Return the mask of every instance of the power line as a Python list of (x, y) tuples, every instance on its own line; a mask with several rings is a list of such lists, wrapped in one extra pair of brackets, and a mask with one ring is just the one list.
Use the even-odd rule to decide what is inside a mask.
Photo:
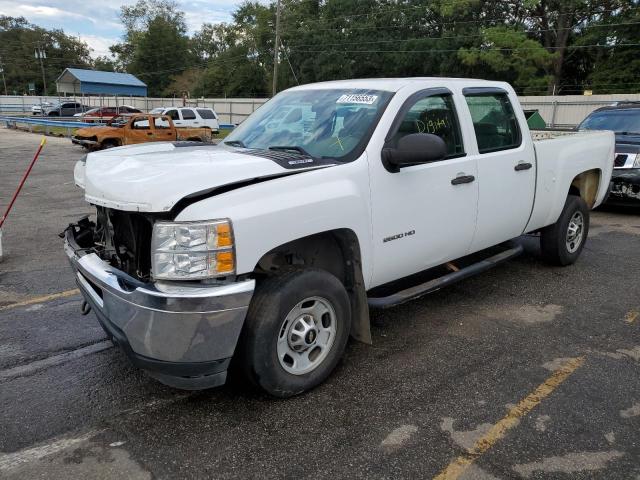
[[(446, 53), (457, 52), (461, 49), (439, 49), (417, 50), (300, 50), (292, 49), (291, 52), (306, 53), (365, 53), (430, 53), (434, 52), (439, 53)], [(544, 47), (541, 45), (537, 47), (528, 47), (498, 48), (492, 47), (484, 48), (480, 47), (479, 51), (504, 51), (511, 52), (516, 51), (537, 50), (540, 48), (555, 50), (563, 49), (606, 48), (614, 48), (626, 46), (640, 46), (640, 43), (623, 43), (625, 44), (605, 45), (600, 45), (596, 44), (590, 45), (576, 45), (564, 47)], [(355, 45), (359, 43), (355, 42), (350, 45)]]
[[(437, 37), (417, 37), (405, 39), (393, 39), (370, 41), (365, 41), (334, 43), (323, 43), (324, 46), (335, 46), (346, 45), (355, 43), (360, 44), (368, 44), (391, 43), (397, 42), (422, 41), (433, 41), (466, 38), (480, 38), (484, 37), (484, 33), (479, 34), (463, 35), (456, 35)], [(517, 33), (537, 33), (553, 31), (559, 31), (574, 30), (573, 28), (555, 29), (550, 28), (548, 29), (526, 30), (518, 31), (516, 30)], [(584, 27), (584, 29), (591, 28), (597, 28), (627, 25), (640, 25), (640, 22), (631, 22), (629, 23), (622, 23), (602, 25), (593, 25)], [(290, 48), (293, 48), (309, 46), (317, 46), (318, 42), (311, 44), (302, 44), (290, 45)]]
[[(397, 9), (378, 12), (373, 12), (365, 14), (349, 15), (332, 17), (324, 19), (322, 18), (315, 20), (304, 20), (303, 26), (309, 26), (314, 24), (325, 23), (329, 20), (345, 20), (358, 17), (377, 15), (399, 11), (403, 11), (405, 9)], [(505, 16), (498, 18), (454, 21), (430, 23), (430, 25), (438, 26), (453, 25), (476, 24), (491, 22), (505, 22)], [(594, 12), (593, 16), (600, 15), (604, 13), (613, 13), (618, 12), (623, 9), (604, 9)], [(543, 19), (547, 15), (527, 15), (522, 17), (522, 20), (539, 19)], [(359, 27), (341, 26), (327, 28), (316, 28), (315, 31), (332, 30), (339, 28), (357, 28)], [(409, 9), (421, 8), (425, 9), (425, 13), (429, 12), (433, 13), (433, 10), (428, 10), (428, 7), (422, 6), (409, 7)], [(634, 11), (640, 8), (640, 7), (630, 7), (624, 12)], [(368, 29), (375, 29), (380, 28), (379, 26), (362, 27)], [(291, 25), (285, 22), (284, 25)]]

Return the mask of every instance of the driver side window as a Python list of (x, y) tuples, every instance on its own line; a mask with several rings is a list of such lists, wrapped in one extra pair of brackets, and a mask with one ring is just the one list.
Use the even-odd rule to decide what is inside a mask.
[(417, 100), (406, 113), (399, 126), (398, 130), (393, 137), (392, 143), (396, 145), (400, 138), (410, 134), (423, 133), (436, 135), (443, 139), (447, 147), (447, 155), (445, 159), (464, 155), (464, 147), (454, 103), (451, 95), (436, 95)]

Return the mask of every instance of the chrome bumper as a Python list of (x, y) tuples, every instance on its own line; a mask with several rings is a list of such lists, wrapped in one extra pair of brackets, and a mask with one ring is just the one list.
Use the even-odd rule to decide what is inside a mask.
[(206, 388), (223, 384), (226, 378), (226, 370), (236, 345), (255, 286), (255, 280), (217, 286), (171, 282), (143, 283), (106, 263), (94, 253), (85, 253), (75, 243), (71, 229), (66, 232), (64, 249), (76, 274), (76, 282), (86, 300), (91, 306), (106, 332), (125, 352), (135, 365), (146, 370), (155, 378), (166, 384), (179, 388), (192, 389)]
[(97, 141), (88, 140), (84, 139), (80, 139), (72, 135), (71, 140), (73, 144), (76, 144), (81, 145), (87, 147), (94, 147), (98, 145)]

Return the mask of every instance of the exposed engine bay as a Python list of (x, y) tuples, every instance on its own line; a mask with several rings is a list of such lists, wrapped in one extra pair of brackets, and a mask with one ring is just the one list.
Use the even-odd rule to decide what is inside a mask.
[(145, 283), (150, 280), (151, 266), (150, 254), (153, 219), (146, 215), (138, 213), (119, 211), (108, 208), (97, 206), (97, 223), (90, 221), (88, 217), (84, 217), (75, 224), (71, 224), (68, 228), (71, 229), (77, 245), (84, 250), (94, 252), (103, 260), (118, 269)]

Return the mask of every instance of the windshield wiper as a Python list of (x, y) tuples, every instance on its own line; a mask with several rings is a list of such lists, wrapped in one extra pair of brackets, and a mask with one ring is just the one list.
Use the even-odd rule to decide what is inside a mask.
[(311, 157), (311, 155), (303, 148), (299, 146), (269, 146), (268, 148), (269, 150), (284, 151), (295, 151), (306, 156)]
[(228, 141), (224, 141), (223, 143), (227, 145), (240, 147), (243, 148), (247, 148), (245, 144), (240, 140), (230, 140)]

